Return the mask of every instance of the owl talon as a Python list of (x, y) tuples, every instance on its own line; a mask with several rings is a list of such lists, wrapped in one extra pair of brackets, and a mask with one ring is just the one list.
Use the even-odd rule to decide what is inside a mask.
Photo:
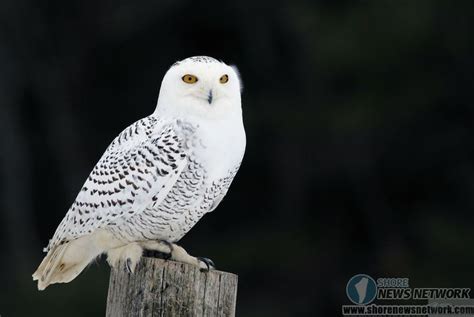
[(133, 273), (131, 266), (132, 266), (132, 262), (131, 258), (127, 258), (126, 262), (126, 266), (128, 273), (131, 273), (129, 274)]
[[(211, 270), (211, 269), (215, 269), (215, 265), (213, 261), (211, 259), (203, 257), (197, 257), (197, 258), (200, 263), (200, 271), (203, 272), (207, 272)], [(206, 267), (202, 267), (201, 264), (202, 263), (204, 263)]]
[(161, 243), (164, 244), (169, 248), (170, 252), (171, 254), (173, 250), (173, 243), (170, 242), (166, 240), (160, 240)]

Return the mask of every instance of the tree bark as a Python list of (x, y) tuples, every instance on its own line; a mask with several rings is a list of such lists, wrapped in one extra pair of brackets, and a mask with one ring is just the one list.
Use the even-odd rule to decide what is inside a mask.
[(201, 272), (196, 266), (172, 261), (165, 261), (160, 259), (143, 257), (133, 274), (128, 272), (124, 263), (119, 263), (118, 268), (111, 270), (106, 317), (137, 316), (235, 316), (238, 278), (235, 274), (213, 270), (209, 272)]

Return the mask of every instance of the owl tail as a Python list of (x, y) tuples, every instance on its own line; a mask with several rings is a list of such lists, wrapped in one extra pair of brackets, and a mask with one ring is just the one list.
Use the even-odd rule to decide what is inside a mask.
[(93, 244), (89, 244), (84, 241), (86, 237), (81, 237), (81, 238), (53, 247), (47, 254), (33, 275), (33, 280), (38, 280), (38, 289), (43, 290), (51, 284), (58, 283), (68, 283), (78, 276), (90, 262), (103, 252), (97, 248)]

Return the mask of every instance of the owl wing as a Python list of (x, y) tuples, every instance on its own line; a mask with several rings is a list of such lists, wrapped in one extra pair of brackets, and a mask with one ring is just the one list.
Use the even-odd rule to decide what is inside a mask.
[[(138, 121), (127, 128), (112, 142), (90, 174), (69, 210), (56, 231), (46, 251), (53, 246), (91, 233), (98, 228), (102, 228), (114, 223), (118, 218), (127, 218), (142, 211), (152, 202), (160, 203), (165, 197), (175, 183), (181, 172), (188, 162), (182, 141), (175, 132), (172, 125), (164, 125), (156, 119), (148, 117)], [(156, 128), (159, 124), (162, 128)]]

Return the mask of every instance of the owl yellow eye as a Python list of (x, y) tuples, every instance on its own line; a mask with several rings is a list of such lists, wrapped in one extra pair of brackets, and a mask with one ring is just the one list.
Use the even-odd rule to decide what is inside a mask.
[(227, 74), (226, 74), (222, 76), (221, 76), (219, 81), (220, 81), (221, 84), (223, 84), (227, 83), (229, 79)]
[(198, 80), (199, 79), (195, 76), (190, 74), (187, 74), (183, 76), (182, 79), (185, 83), (192, 84), (196, 83)]

